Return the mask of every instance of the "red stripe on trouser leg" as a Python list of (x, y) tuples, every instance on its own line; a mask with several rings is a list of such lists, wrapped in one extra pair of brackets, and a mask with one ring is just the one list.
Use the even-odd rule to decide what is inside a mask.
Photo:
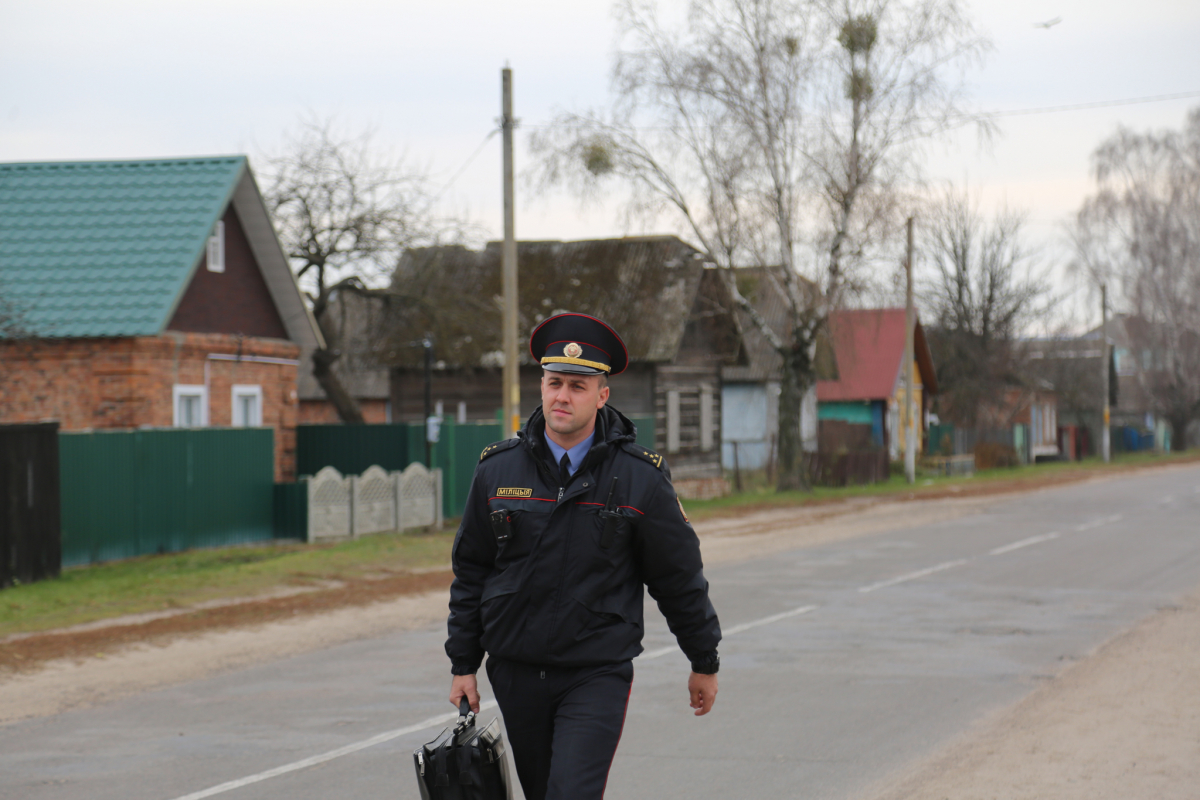
[[(611, 771), (612, 762), (615, 758), (616, 751), (619, 747), (620, 740), (623, 735), (623, 730), (625, 722), (627, 718), (628, 703), (631, 696), (632, 686), (633, 681), (631, 677), (629, 691), (625, 703), (625, 707), (623, 713), (621, 730), (618, 736), (617, 745), (614, 749), (612, 758), (610, 758), (609, 767), (609, 774)], [(602, 793), (602, 799), (607, 787), (608, 772), (606, 773), (605, 784)]]

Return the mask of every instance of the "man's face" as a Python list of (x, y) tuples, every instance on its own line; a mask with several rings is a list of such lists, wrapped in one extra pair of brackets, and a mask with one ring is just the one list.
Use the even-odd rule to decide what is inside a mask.
[(541, 383), (542, 405), (547, 427), (556, 434), (568, 437), (591, 425), (597, 411), (604, 406), (609, 396), (609, 387), (602, 385), (602, 376), (544, 371)]

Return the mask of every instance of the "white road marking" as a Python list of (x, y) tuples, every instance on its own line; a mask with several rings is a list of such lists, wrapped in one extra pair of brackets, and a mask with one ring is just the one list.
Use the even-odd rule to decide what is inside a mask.
[(808, 613), (817, 609), (817, 605), (808, 605), (784, 612), (734, 626), (726, 630), (722, 631), (723, 637), (737, 634), (753, 628), (773, 623), (788, 618)]
[(1118, 514), (1107, 517), (1098, 519), (1076, 526), (1074, 530), (1080, 532), (1088, 530), (1107, 524), (1118, 521), (1122, 519), (1122, 515)]
[(679, 647), (675, 645), (670, 646), (644, 652), (635, 659), (638, 661), (655, 659), (675, 652), (679, 652)]
[[(745, 631), (750, 629), (808, 613), (817, 609), (817, 605), (808, 605), (755, 620), (739, 624), (727, 629), (722, 629), (722, 639)], [(670, 646), (644, 652), (637, 657), (637, 661), (655, 659), (673, 653), (680, 652), (678, 645)]]
[(1052, 532), (1046, 534), (1035, 536), (993, 549), (989, 551), (989, 555), (996, 556), (1029, 546), (1059, 538), (1060, 533), (1056, 532)]
[[(324, 753), (249, 776), (224, 783), (207, 789), (182, 796), (174, 800), (199, 800), (210, 797), (285, 774), (330, 761), (398, 738), (403, 736), (450, 722), (459, 718), (456, 711), (427, 719), (414, 725), (382, 733), (370, 738)], [(487, 710), (497, 706), (495, 699), (480, 703), (480, 711)]]
[(967, 563), (968, 559), (961, 559), (936, 565), (931, 567), (866, 586), (859, 587), (858, 592), (866, 593), (924, 577), (942, 571)]

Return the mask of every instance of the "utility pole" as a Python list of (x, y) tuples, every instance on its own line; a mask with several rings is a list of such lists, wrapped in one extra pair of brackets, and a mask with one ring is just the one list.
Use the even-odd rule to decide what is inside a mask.
[(502, 112), (501, 121), (503, 140), (503, 191), (504, 237), (502, 252), (502, 290), (503, 294), (502, 339), (504, 356), (502, 385), (503, 405), (503, 418), (502, 431), (504, 438), (514, 437), (520, 425), (520, 396), (518, 350), (517, 273), (517, 249), (515, 237), (513, 130), (515, 126), (512, 109), (512, 70), (506, 66), (502, 71)]
[(907, 483), (914, 484), (916, 477), (916, 451), (917, 445), (915, 409), (915, 314), (913, 294), (913, 218), (909, 217), (906, 222), (907, 245), (905, 262), (906, 280), (906, 303), (904, 364), (905, 386), (905, 467)]
[(1109, 463), (1111, 458), (1110, 421), (1110, 364), (1111, 358), (1109, 340), (1107, 333), (1107, 293), (1106, 284), (1101, 284), (1102, 319), (1101, 334), (1102, 345), (1101, 350), (1102, 356), (1101, 360), (1103, 401), (1103, 406), (1101, 440), (1102, 458), (1105, 463)]

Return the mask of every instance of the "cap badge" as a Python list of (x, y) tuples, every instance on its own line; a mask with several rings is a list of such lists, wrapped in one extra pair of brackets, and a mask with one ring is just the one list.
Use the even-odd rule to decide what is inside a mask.
[(581, 356), (583, 352), (582, 348), (578, 343), (570, 342), (564, 347), (564, 353), (567, 357), (576, 358)]

